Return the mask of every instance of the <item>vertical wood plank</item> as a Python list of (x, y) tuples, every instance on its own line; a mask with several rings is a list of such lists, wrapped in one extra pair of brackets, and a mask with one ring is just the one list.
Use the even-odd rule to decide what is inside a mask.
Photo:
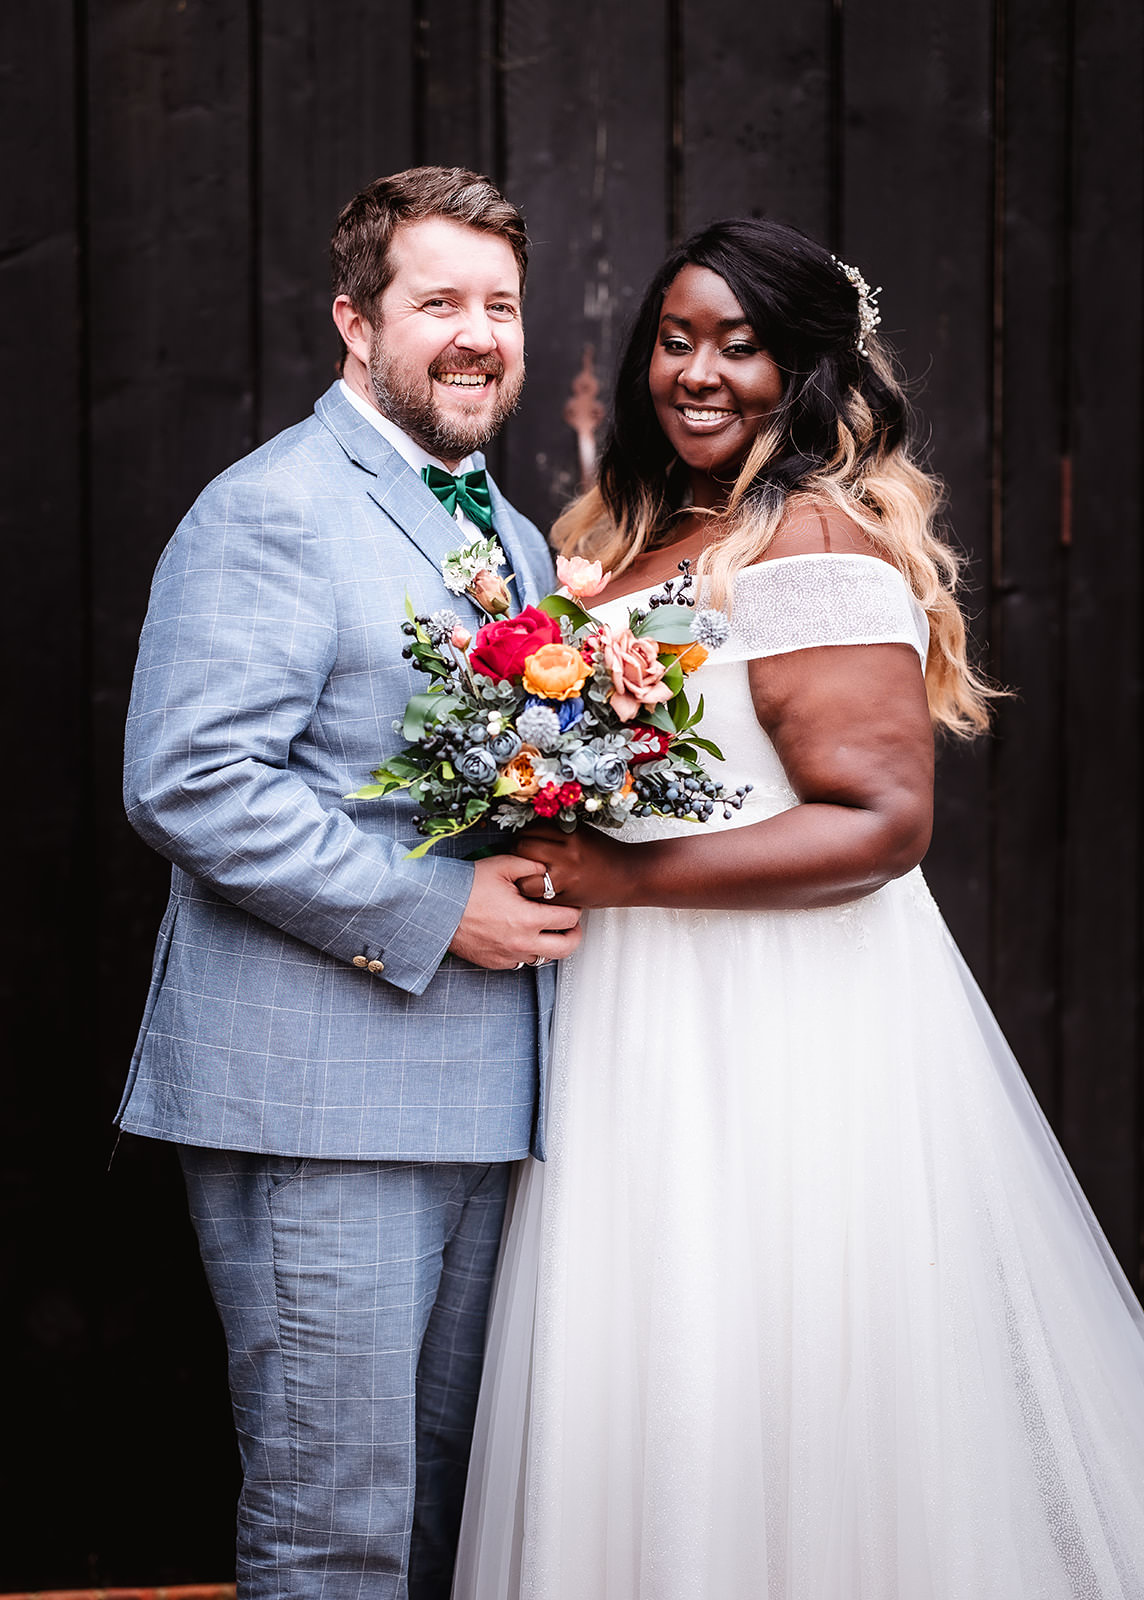
[(1000, 520), (994, 561), (998, 592), (998, 674), (1016, 695), (997, 709), (994, 767), (993, 1001), (1003, 1028), (1046, 1113), (1054, 1120), (1058, 1112), (1060, 915), (1064, 740), (1061, 608), (1066, 555), (1061, 517), (1062, 466), (1068, 400), (1067, 341), (1046, 332), (1067, 327), (1066, 261), (1068, 209), (1068, 7), (1064, 0), (1048, 7), (1040, 0), (1006, 0), (1000, 66), (1003, 76), (1001, 347), (1002, 351)]
[(258, 133), (254, 203), (258, 220), (258, 439), (263, 440), (310, 414), (316, 398), (334, 379), (341, 347), (330, 317), (328, 246), (333, 225), (342, 206), (373, 178), (405, 169), (415, 162), (414, 8), (411, 0), (379, 7), (366, 0), (342, 0), (334, 7), (317, 0), (280, 0), (259, 9)]
[(518, 505), (545, 530), (576, 490), (578, 471), (575, 436), (561, 415), (587, 344), (593, 346), (604, 395), (608, 392), (624, 329), (667, 245), (668, 128), (667, 18), (658, 6), (613, 7), (596, 0), (571, 8), (539, 7), (524, 0), (505, 0), (502, 36), (506, 149), (505, 192), (524, 212), (533, 244), (526, 311), (529, 376), (522, 415), (508, 425), (503, 449), (505, 485)]
[(1067, 673), (1064, 713), (1067, 731), (1061, 1131), (1080, 1178), (1121, 1260), (1135, 1268), (1140, 1260), (1140, 1072), (1141, 560), (1141, 283), (1144, 278), (1144, 167), (1139, 130), (1144, 52), (1144, 14), (1132, 0), (1107, 0), (1076, 9), (1074, 38), (1070, 435), (1073, 486), (1065, 635)]
[[(989, 0), (937, 0), (931, 5), (904, 8), (876, 0), (854, 0), (842, 13), (841, 255), (882, 291), (883, 332), (900, 352), (933, 440), (932, 463), (948, 483), (955, 540), (972, 556), (968, 605), (976, 615), (979, 647), (988, 636), (987, 589), (990, 519), (992, 348), (992, 201), (993, 7)], [(939, 762), (935, 840), (925, 866), (940, 904), (968, 959), (982, 977), (987, 970), (989, 906), (989, 757), (983, 746), (972, 753), (948, 747)]]
[(679, 81), (682, 116), (682, 233), (686, 233), (724, 216), (765, 216), (793, 224), (826, 243), (831, 233), (833, 143), (832, 0), (809, 0), (796, 6), (772, 0), (746, 8), (711, 7), (698, 0), (681, 0)]
[(3, 632), (10, 780), (5, 786), (5, 914), (0, 972), (6, 1069), (0, 1087), (4, 1156), (0, 1169), (0, 1208), (4, 1216), (4, 1368), (14, 1379), (7, 1388), (0, 1501), (4, 1508), (4, 1579), (31, 1586), (47, 1575), (42, 1552), (51, 1550), (57, 1571), (81, 1577), (95, 1530), (83, 1464), (59, 1453), (60, 1438), (92, 1436), (95, 1345), (91, 1137), (100, 1115), (94, 1075), (71, 1072), (71, 1062), (88, 1060), (93, 1040), (85, 949), (90, 917), (88, 828), (90, 744), (85, 686), (87, 659), (83, 409), (84, 369), (76, 333), (84, 312), (75, 87), (77, 46), (72, 4), (47, 0), (36, 8), (7, 7), (0, 18), (0, 136), (8, 153), (0, 231), (0, 386), (4, 395), (5, 485), (0, 501), (0, 569), (8, 608)]
[(421, 0), (417, 26), (417, 51), (420, 67), (421, 96), (418, 159), (430, 164), (467, 167), (496, 179), (498, 120), (497, 18), (492, 0)]
[[(106, 1096), (104, 1126), (119, 1096), (139, 1020), (167, 872), (127, 828), (120, 801), (122, 729), (138, 634), (156, 556), (203, 484), (252, 445), (252, 255), (250, 14), (244, 0), (185, 0), (159, 7), (146, 0), (93, 0), (88, 9), (87, 127), (90, 302), (92, 683), (95, 748), (91, 800), (95, 837), (85, 918), (85, 955), (99, 982), (100, 1076)], [(188, 1548), (227, 1548), (234, 1491), (223, 1464), (234, 1457), (224, 1397), (207, 1388), (200, 1352), (218, 1348), (217, 1320), (202, 1288), (169, 1150), (141, 1141), (116, 1170), (116, 1186), (104, 1189), (106, 1242), (101, 1253), (106, 1411), (95, 1436), (112, 1441), (124, 1462), (154, 1460), (157, 1440), (181, 1440), (181, 1448), (164, 1452), (164, 1472), (136, 1477), (131, 1515), (124, 1517), (113, 1469), (99, 1475), (94, 1491), (102, 1581), (175, 1581)], [(200, 1449), (217, 1464), (210, 1474), (197, 1470)]]

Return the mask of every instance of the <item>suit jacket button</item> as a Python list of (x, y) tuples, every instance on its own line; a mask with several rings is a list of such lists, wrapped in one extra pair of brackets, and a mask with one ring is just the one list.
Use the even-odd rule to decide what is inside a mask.
[(366, 956), (362, 955), (358, 955), (351, 959), (355, 967), (362, 969), (368, 967), (368, 960)]
[(372, 973), (376, 974), (384, 970), (384, 963), (380, 960), (375, 959), (368, 962), (368, 970)]

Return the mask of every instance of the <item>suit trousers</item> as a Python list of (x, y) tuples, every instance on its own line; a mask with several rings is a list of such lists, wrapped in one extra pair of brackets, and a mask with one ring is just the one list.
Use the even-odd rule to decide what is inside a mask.
[(280, 1157), (182, 1146), (180, 1154), (203, 1262), (227, 1339), (231, 1392), (243, 1466), (237, 1558), (240, 1600), (448, 1600), (482, 1363), (485, 1328), (510, 1172), (509, 1163), (421, 1163)]

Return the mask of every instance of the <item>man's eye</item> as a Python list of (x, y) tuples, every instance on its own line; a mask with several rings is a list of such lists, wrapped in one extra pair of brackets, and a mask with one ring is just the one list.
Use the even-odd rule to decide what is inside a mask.
[(445, 307), (448, 303), (442, 298), (434, 298), (423, 303), (425, 309), (437, 309)]
[(491, 314), (511, 318), (517, 316), (517, 309), (514, 305), (507, 303), (494, 303), (488, 307)]

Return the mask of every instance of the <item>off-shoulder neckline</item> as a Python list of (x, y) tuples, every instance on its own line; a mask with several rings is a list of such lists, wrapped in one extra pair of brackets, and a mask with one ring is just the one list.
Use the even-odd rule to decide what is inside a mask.
[[(818, 552), (805, 552), (765, 559), (740, 569), (735, 578), (736, 584), (744, 575), (799, 562), (872, 562), (899, 578), (909, 593), (913, 593), (900, 570), (891, 563), (880, 557), (859, 552), (844, 552), (822, 551)], [(601, 608), (627, 601), (635, 601), (662, 588), (669, 579), (665, 579), (637, 590), (627, 591), (613, 599), (606, 599), (599, 602)]]

